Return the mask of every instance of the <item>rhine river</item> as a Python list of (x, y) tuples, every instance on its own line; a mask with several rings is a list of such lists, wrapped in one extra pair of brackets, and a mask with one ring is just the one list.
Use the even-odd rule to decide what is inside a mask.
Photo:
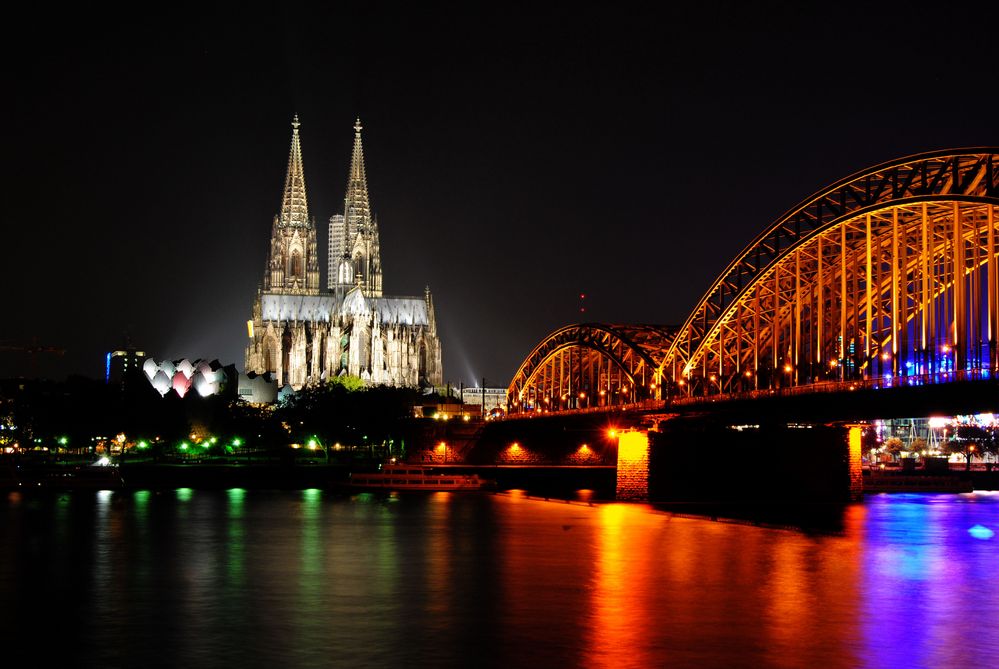
[(54, 494), (4, 493), (0, 503), (0, 631), (6, 660), (30, 659), (35, 667), (59, 657), (65, 666), (194, 667), (788, 667), (999, 667), (999, 535), (999, 494), (870, 496), (864, 504), (847, 507), (833, 530), (815, 532), (679, 516), (643, 505), (547, 502), (510, 494), (339, 495), (322, 491), (178, 490), (167, 491), (81, 492)]

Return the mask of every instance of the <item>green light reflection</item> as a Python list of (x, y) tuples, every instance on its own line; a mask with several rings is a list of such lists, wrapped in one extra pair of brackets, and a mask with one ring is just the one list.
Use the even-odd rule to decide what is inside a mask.
[(227, 489), (228, 508), (229, 518), (240, 518), (243, 516), (246, 491), (241, 488), (233, 488), (228, 490)]
[(312, 621), (322, 615), (323, 588), (323, 554), (321, 536), (321, 512), (322, 494), (320, 490), (313, 488), (302, 491), (302, 501), (300, 506), (301, 532), (301, 566), (299, 572), (299, 593), (297, 611), (300, 616), (299, 625), (304, 628)]
[(228, 507), (225, 550), (226, 557), (225, 564), (225, 579), (227, 587), (233, 592), (237, 592), (243, 587), (245, 579), (245, 533), (244, 519), (246, 490), (241, 488), (230, 488), (226, 492)]

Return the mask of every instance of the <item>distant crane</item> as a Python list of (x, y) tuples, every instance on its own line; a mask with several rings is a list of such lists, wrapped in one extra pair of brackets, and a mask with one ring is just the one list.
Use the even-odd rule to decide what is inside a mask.
[(28, 353), (31, 357), (31, 372), (33, 378), (37, 378), (37, 359), (39, 353), (50, 353), (61, 356), (65, 354), (65, 349), (53, 346), (39, 345), (36, 338), (30, 346), (0, 343), (0, 351), (18, 351)]

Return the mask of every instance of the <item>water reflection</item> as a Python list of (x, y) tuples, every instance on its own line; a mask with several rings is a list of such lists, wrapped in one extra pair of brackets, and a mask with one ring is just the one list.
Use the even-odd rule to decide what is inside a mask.
[[(333, 662), (347, 666), (540, 666), (635, 667), (661, 666), (844, 667), (993, 666), (999, 650), (988, 621), (999, 619), (999, 539), (999, 495), (881, 495), (842, 510), (836, 534), (809, 533), (677, 516), (639, 505), (544, 502), (521, 495), (362, 495), (342, 497), (319, 491), (230, 491), (100, 492), (47, 495), (22, 493), (0, 497), (0, 622), (11, 639), (27, 638), (55, 606), (77, 623), (59, 628), (62, 645), (76, 649), (75, 664), (160, 665), (316, 666)], [(40, 644), (37, 661), (46, 660), (50, 645)]]
[(979, 493), (959, 496), (937, 495), (879, 495), (867, 500), (868, 520), (862, 531), (867, 550), (863, 553), (865, 594), (863, 614), (866, 649), (872, 666), (987, 666), (982, 658), (999, 659), (999, 637), (991, 632), (977, 633), (974, 621), (984, 614), (993, 619), (999, 606), (999, 590), (995, 585), (998, 553), (996, 542), (976, 539), (967, 532), (974, 525), (995, 526), (998, 521), (996, 497)]
[(621, 504), (609, 504), (599, 507), (597, 514), (598, 529), (594, 548), (595, 570), (592, 596), (590, 628), (585, 653), (585, 665), (596, 667), (619, 667), (638, 666), (646, 659), (634, 651), (642, 648), (647, 640), (643, 635), (647, 632), (642, 624), (635, 624), (635, 620), (648, 620), (653, 617), (647, 609), (648, 599), (655, 594), (645, 590), (645, 579), (651, 574), (649, 560), (654, 560), (657, 553), (654, 546), (661, 518), (649, 514), (646, 508)]
[(225, 581), (227, 590), (231, 593), (236, 592), (245, 585), (245, 542), (246, 532), (244, 524), (244, 507), (246, 492), (243, 488), (233, 488), (226, 491), (227, 506), (226, 521), (226, 535), (224, 547), (225, 553)]

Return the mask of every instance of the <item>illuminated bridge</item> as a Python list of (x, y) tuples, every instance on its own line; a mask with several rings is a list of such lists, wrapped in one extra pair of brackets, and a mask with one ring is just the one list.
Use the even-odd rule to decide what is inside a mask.
[(507, 390), (510, 418), (633, 407), (667, 411), (690, 404), (783, 395), (889, 387), (898, 388), (994, 379), (999, 371), (999, 254), (999, 148), (974, 148), (921, 154), (872, 167), (823, 189), (783, 214), (734, 258), (679, 326), (603, 324), (566, 325), (547, 336), (526, 357)]

